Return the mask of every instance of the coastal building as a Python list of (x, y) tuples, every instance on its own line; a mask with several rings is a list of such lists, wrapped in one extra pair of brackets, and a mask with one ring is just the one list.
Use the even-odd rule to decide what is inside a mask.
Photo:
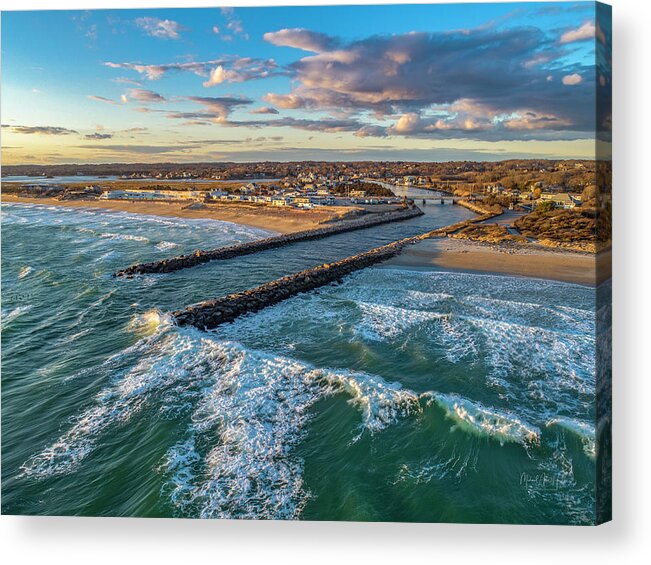
[(569, 193), (553, 193), (545, 192), (540, 195), (540, 199), (544, 201), (552, 201), (557, 207), (566, 209), (570, 209), (581, 205), (581, 201), (579, 197), (572, 195)]
[(214, 189), (216, 190), (209, 191), (205, 198), (208, 200), (218, 200), (222, 198), (220, 197), (227, 195), (228, 193), (224, 191), (218, 189)]
[(176, 191), (172, 190), (143, 190), (126, 189), (122, 190), (113, 190), (105, 191), (98, 197), (102, 200), (123, 200), (146, 201), (172, 201), (201, 200), (203, 197), (203, 193), (199, 191), (181, 190)]

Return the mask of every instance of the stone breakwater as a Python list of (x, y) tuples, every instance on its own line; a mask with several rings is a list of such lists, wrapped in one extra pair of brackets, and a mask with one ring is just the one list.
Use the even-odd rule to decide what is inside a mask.
[(422, 211), (416, 206), (409, 206), (396, 211), (379, 214), (371, 214), (355, 220), (346, 221), (335, 225), (266, 238), (236, 245), (222, 247), (211, 250), (198, 250), (192, 253), (148, 263), (136, 264), (115, 273), (114, 276), (123, 276), (130, 277), (134, 275), (156, 273), (167, 273), (195, 266), (215, 260), (224, 260), (261, 251), (280, 247), (297, 242), (320, 239), (333, 235), (368, 228), (387, 223), (406, 220), (422, 215)]
[(256, 312), (300, 293), (310, 291), (333, 282), (339, 281), (346, 275), (398, 255), (404, 246), (420, 240), (424, 236), (417, 236), (398, 241), (333, 263), (328, 263), (280, 278), (248, 290), (192, 305), (182, 310), (172, 312), (172, 317), (178, 325), (192, 325), (200, 329), (208, 330), (232, 321), (244, 314)]
[(489, 218), (498, 215), (502, 213), (502, 207), (498, 204), (494, 204), (489, 206), (484, 204), (480, 201), (471, 202), (467, 200), (458, 200), (457, 204), (471, 211), (481, 215), (489, 215)]
[(212, 329), (222, 324), (231, 322), (242, 315), (255, 312), (271, 306), (302, 292), (307, 292), (328, 284), (339, 281), (345, 276), (351, 273), (384, 261), (399, 254), (404, 247), (432, 237), (444, 237), (477, 221), (482, 221), (492, 216), (486, 214), (472, 220), (467, 220), (419, 235), (403, 239), (332, 263), (328, 263), (280, 278), (248, 290), (192, 305), (171, 314), (176, 323), (182, 326), (191, 325), (204, 330)]

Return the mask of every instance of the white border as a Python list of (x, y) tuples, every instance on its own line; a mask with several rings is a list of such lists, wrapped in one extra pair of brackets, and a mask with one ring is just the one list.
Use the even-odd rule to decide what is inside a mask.
[[(478, 525), (249, 522), (170, 520), (9, 517), (0, 517), (0, 551), (5, 563), (112, 563), (243, 563), (388, 563), (537, 564), (594, 563), (623, 564), (640, 562), (651, 555), (650, 499), (649, 408), (651, 401), (649, 360), (651, 315), (649, 304), (649, 238), (648, 202), (651, 197), (649, 98), (649, 10), (650, 3), (639, 0), (612, 0), (614, 25), (615, 178), (614, 333), (615, 522), (597, 528), (579, 527), (482, 526)], [(57, 0), (0, 0), (1, 10), (163, 7), (182, 7), (182, 0)], [(226, 5), (302, 5), (314, 3), (288, 0), (279, 2), (224, 0)], [(218, 2), (191, 0), (187, 6), (217, 6)], [(375, 3), (359, 0), (347, 3), (366, 4)], [(318, 4), (343, 4), (332, 0)]]

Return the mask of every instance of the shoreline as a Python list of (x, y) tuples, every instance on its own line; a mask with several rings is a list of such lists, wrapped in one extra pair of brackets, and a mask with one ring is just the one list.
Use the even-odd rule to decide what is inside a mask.
[(137, 202), (112, 200), (108, 201), (88, 200), (58, 200), (54, 198), (33, 198), (2, 194), (1, 203), (15, 203), (74, 208), (103, 209), (139, 214), (190, 219), (206, 219), (230, 222), (281, 234), (286, 234), (330, 225), (343, 218), (350, 209), (343, 212), (338, 206), (327, 210), (290, 210), (274, 209), (270, 207), (258, 208), (252, 206), (226, 205), (211, 205), (188, 209), (188, 203), (174, 202)]
[(596, 255), (578, 252), (516, 247), (503, 248), (471, 241), (448, 238), (437, 238), (425, 240), (407, 248), (399, 255), (383, 263), (382, 267), (406, 269), (463, 272), (505, 275), (544, 279), (594, 287), (611, 277), (610, 260), (610, 250)]

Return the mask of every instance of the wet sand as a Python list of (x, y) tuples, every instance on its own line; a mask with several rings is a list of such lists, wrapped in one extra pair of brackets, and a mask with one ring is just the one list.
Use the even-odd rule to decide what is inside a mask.
[(610, 251), (596, 255), (543, 249), (539, 247), (515, 247), (507, 249), (501, 249), (496, 246), (448, 238), (439, 238), (427, 240), (407, 248), (398, 256), (386, 262), (383, 266), (423, 269), (463, 271), (513, 275), (547, 279), (593, 286), (611, 277), (610, 260)]
[(72, 208), (79, 207), (108, 209), (139, 214), (197, 219), (210, 219), (226, 221), (269, 230), (283, 234), (320, 227), (323, 223), (336, 219), (351, 211), (352, 208), (330, 207), (326, 210), (303, 210), (237, 205), (208, 204), (202, 207), (189, 208), (189, 203), (181, 202), (139, 202), (112, 200), (108, 201), (92, 200), (59, 200), (52, 198), (38, 198), (22, 197), (2, 194), (2, 202), (8, 202), (60, 206)]

